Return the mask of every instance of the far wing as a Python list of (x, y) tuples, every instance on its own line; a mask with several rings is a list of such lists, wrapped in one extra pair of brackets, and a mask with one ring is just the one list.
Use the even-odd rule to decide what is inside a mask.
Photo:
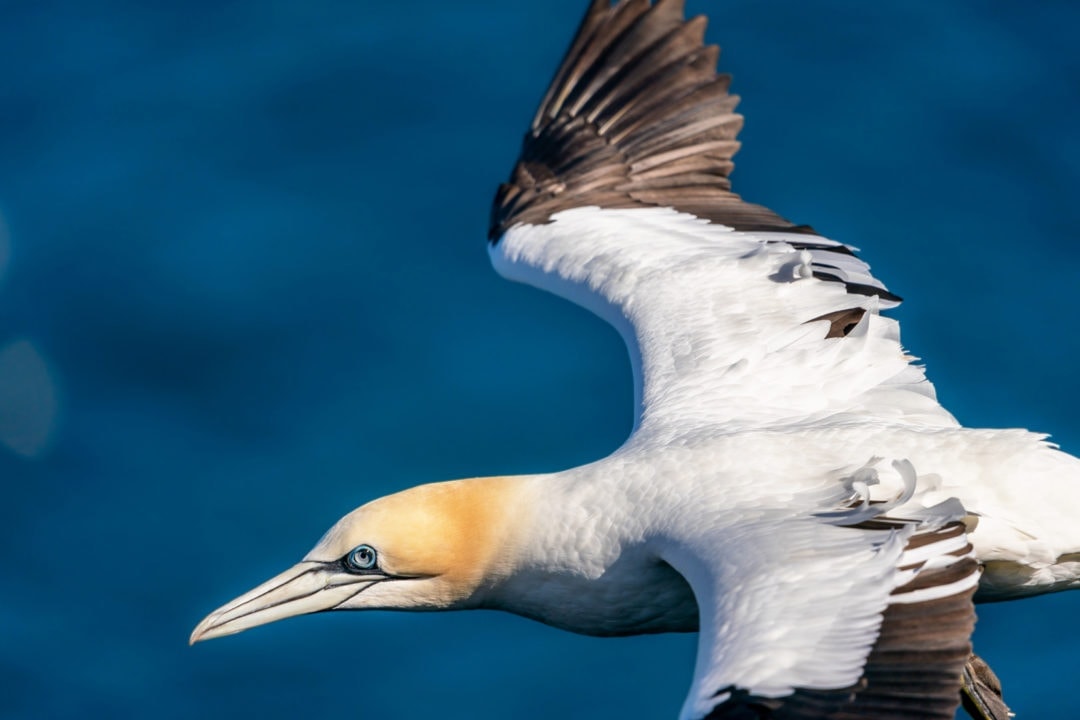
[[(674, 545), (668, 561), (690, 581), (700, 608), (700, 640), (693, 684), (680, 720), (714, 720), (758, 717), (851, 720), (951, 719), (959, 703), (963, 669), (971, 651), (970, 638), (975, 618), (972, 600), (980, 572), (960, 518), (964, 510), (954, 501), (921, 513), (921, 518), (890, 517), (888, 511), (904, 502), (900, 498), (894, 503), (812, 515), (780, 510), (761, 512), (756, 520), (725, 531), (722, 526)], [(913, 489), (915, 477), (909, 464), (896, 465)]]
[(869, 417), (951, 426), (956, 422), (936, 401), (933, 388), (900, 346), (897, 323), (878, 314), (899, 302), (849, 247), (818, 235), (732, 193), (728, 179), (742, 118), (733, 111), (738, 98), (727, 93), (728, 77), (715, 74), (717, 48), (703, 46), (704, 18), (684, 21), (681, 0), (624, 0), (616, 4), (594, 1), (531, 126), (510, 180), (501, 186), (493, 208), (490, 252), (497, 271), (509, 278), (529, 283), (581, 304), (612, 323), (622, 333), (634, 362), (640, 425), (666, 430), (704, 425), (767, 426), (846, 416), (857, 422)]

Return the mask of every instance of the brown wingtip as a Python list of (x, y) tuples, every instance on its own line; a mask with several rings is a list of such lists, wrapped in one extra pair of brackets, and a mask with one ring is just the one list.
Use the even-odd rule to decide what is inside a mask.
[(743, 120), (734, 110), (739, 98), (728, 92), (730, 77), (716, 73), (719, 48), (704, 45), (705, 16), (686, 20), (683, 0), (625, 0), (612, 4), (606, 0), (592, 1), (537, 111), (511, 176), (497, 191), (489, 227), (489, 239), (494, 243), (508, 229), (518, 223), (543, 224), (559, 211), (584, 206), (611, 208), (670, 207), (740, 230), (807, 232), (764, 207), (747, 203), (731, 191), (729, 177), (739, 144), (736, 138)]

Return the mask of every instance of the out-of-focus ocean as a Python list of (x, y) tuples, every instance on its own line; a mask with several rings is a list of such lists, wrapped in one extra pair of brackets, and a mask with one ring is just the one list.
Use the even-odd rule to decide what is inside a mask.
[[(581, 309), (498, 278), (488, 265), (484, 244), (490, 198), (511, 167), (522, 133), (586, 5), (585, 0), (414, 2), (64, 2), (46, 0), (0, 4), (0, 489), (0, 716), (15, 718), (666, 718), (675, 717), (690, 680), (696, 642), (691, 635), (610, 640), (579, 637), (500, 613), (330, 614), (295, 619), (189, 648), (187, 634), (204, 614), (296, 561), (342, 513), (376, 496), (434, 479), (563, 469), (617, 448), (631, 426), (631, 374), (617, 334)], [(1080, 7), (1077, 3), (696, 0), (689, 10), (707, 13), (747, 121), (734, 179), (743, 196), (860, 248), (880, 277), (907, 300), (900, 310), (906, 347), (924, 359), (944, 403), (968, 426), (1029, 426), (1080, 453), (1080, 332), (1076, 310), (1080, 281)], [(975, 646), (1003, 677), (1008, 699), (1022, 718), (1076, 718), (1080, 592), (981, 608)]]

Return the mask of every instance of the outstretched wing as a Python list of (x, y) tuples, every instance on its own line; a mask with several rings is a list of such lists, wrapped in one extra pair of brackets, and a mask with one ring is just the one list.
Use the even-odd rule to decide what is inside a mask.
[(979, 569), (961, 521), (965, 511), (955, 500), (919, 512), (917, 517), (902, 517), (902, 505), (915, 487), (915, 473), (909, 462), (893, 463), (909, 490), (887, 505), (859, 502), (852, 508), (816, 514), (788, 510), (758, 511), (753, 521), (726, 528), (720, 523), (673, 546), (668, 561), (690, 581), (701, 612), (699, 647), (693, 685), (683, 709), (681, 720), (730, 720), (748, 718), (914, 720), (932, 718), (951, 720), (959, 704), (963, 669), (971, 651), (970, 638), (975, 619), (972, 597), (979, 581)]
[(742, 118), (733, 111), (738, 97), (728, 94), (729, 78), (714, 71), (719, 49), (703, 45), (704, 18), (684, 20), (682, 0), (623, 0), (612, 6), (608, 0), (594, 0), (526, 135), (518, 163), (495, 199), (489, 236), (493, 264), (501, 274), (561, 295), (599, 314), (623, 333), (634, 366), (639, 426), (670, 429), (709, 425), (757, 427), (847, 416), (857, 421), (869, 416), (948, 426), (956, 422), (936, 401), (933, 387), (900, 347), (897, 323), (878, 314), (899, 302), (845, 244), (822, 237), (732, 193), (729, 178)]

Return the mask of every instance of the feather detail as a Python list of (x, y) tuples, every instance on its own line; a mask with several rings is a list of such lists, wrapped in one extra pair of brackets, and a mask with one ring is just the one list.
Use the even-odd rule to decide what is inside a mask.
[(735, 229), (813, 232), (808, 228), (794, 225), (767, 208), (745, 202), (731, 190), (730, 177), (743, 118), (733, 111), (739, 98), (728, 93), (730, 78), (715, 71), (720, 49), (704, 45), (705, 17), (684, 20), (683, 0), (632, 0), (614, 5), (600, 0), (592, 3), (525, 136), (520, 157), (508, 181), (500, 186), (492, 210), (489, 239), (494, 243), (515, 224), (544, 224), (562, 210), (590, 205), (608, 208), (671, 207)]

